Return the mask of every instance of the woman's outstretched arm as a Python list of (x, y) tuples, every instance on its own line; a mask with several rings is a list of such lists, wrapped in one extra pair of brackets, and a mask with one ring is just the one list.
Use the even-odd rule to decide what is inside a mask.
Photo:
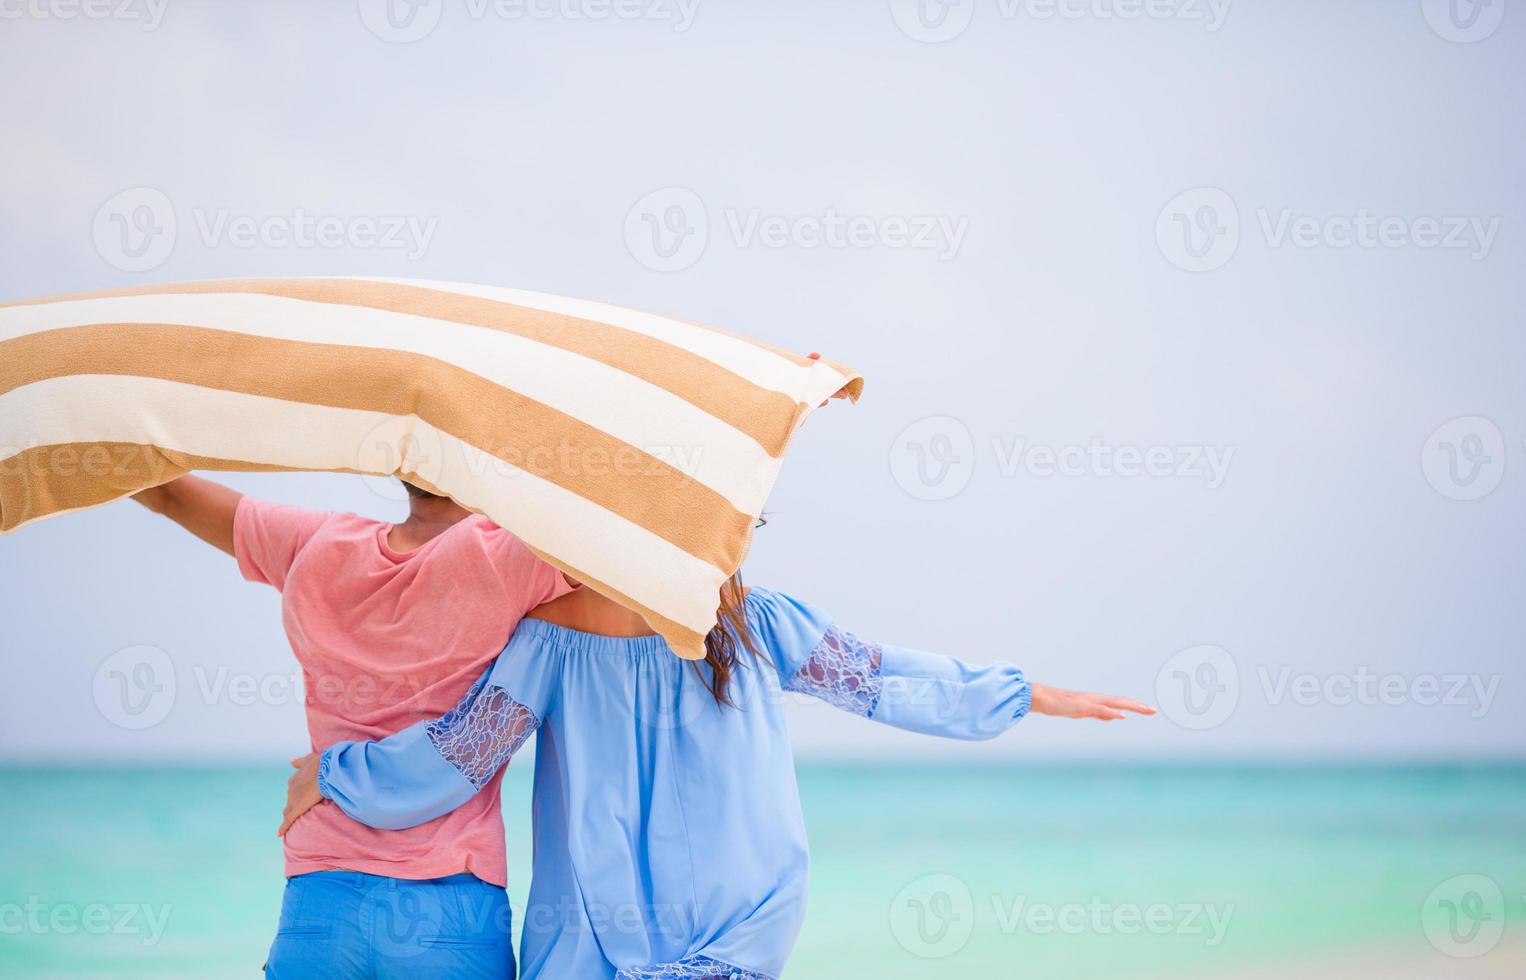
[(989, 739), (1012, 727), (1030, 711), (1063, 717), (1118, 720), (1126, 713), (1153, 714), (1155, 709), (1127, 698), (1064, 690), (1031, 683), (1017, 666), (1003, 663), (979, 668), (949, 657), (863, 640), (843, 628), (818, 608), (779, 593), (754, 588), (748, 595), (750, 623), (778, 670), (783, 689), (808, 694), (851, 713), (897, 727), (926, 734), (965, 739)]
[(509, 760), (541, 724), (536, 712), (508, 695), (498, 669), (506, 654), (483, 674), (453, 710), (438, 719), (419, 723), (380, 741), (345, 741), (293, 762), (298, 771), (289, 779), (287, 804), (279, 834), (283, 836), (299, 816), (325, 800), (332, 801), (354, 819), (378, 829), (400, 829), (425, 823), (457, 808), (478, 792)]

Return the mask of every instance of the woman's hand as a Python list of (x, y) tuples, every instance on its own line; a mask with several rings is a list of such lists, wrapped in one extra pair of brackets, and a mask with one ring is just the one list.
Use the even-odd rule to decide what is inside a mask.
[(325, 800), (318, 789), (317, 774), (321, 753), (314, 752), (304, 757), (291, 760), (291, 765), (297, 770), (288, 780), (288, 797), (278, 835), (283, 837), (295, 821), (306, 812)]
[(1106, 721), (1118, 720), (1126, 717), (1125, 712), (1132, 712), (1143, 715), (1154, 715), (1157, 709), (1126, 698), (1085, 692), (1073, 691), (1036, 684), (1032, 684), (1031, 712), (1039, 714), (1070, 718), (1094, 718)]

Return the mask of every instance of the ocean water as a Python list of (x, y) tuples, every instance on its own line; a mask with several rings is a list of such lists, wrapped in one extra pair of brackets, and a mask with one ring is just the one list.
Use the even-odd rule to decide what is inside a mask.
[[(1402, 967), (1381, 975), (1514, 976), (1526, 917), (1526, 767), (1042, 765), (866, 765), (801, 763), (800, 778), (814, 856), (808, 919), (787, 975), (807, 978), (1309, 976), (1348, 957), (1379, 957)], [(0, 977), (256, 976), (273, 933), (282, 885), (277, 827), (287, 772), (276, 765), (244, 768), (0, 768)], [(522, 909), (529, 863), (528, 766), (515, 765), (504, 785), (513, 903)]]

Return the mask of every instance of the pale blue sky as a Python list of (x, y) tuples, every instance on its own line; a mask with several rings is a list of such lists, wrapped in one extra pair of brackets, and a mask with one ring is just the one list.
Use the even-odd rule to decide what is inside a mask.
[[(377, 3), (126, 4), (131, 20), (62, 19), (63, 4), (38, 0), (31, 14), (1, 21), (0, 300), (153, 281), (273, 274), (361, 273), (506, 284), (658, 309), (845, 360), (870, 379), (864, 403), (815, 417), (784, 472), (748, 570), (751, 580), (812, 597), (861, 633), (981, 660), (1015, 659), (1041, 680), (1167, 701), (1171, 717), (1107, 727), (1037, 720), (992, 746), (938, 746), (808, 707), (796, 712), (802, 751), (897, 757), (908, 753), (1075, 755), (1519, 756), (1526, 748), (1522, 660), (1526, 573), (1526, 334), (1521, 313), (1526, 19), (1454, 23), (1432, 2), (1167, 3), (1173, 17), (1118, 18), (1126, 3), (1087, 0), (1048, 20), (1037, 2), (641, 3), (636, 19), (600, 18), (598, 0), (502, 7), (455, 0), (388, 21)], [(0, 538), (0, 595), (9, 683), (0, 688), (0, 757), (270, 757), (306, 746), (274, 593), (239, 581), (231, 562), (124, 502)], [(176, 684), (162, 721), (141, 730), (115, 725), (105, 674), (138, 644), (163, 650)], [(232, 476), (236, 487), (273, 498), (389, 516), (402, 506), (358, 477)], [(428, 27), (407, 44), (377, 35)]]

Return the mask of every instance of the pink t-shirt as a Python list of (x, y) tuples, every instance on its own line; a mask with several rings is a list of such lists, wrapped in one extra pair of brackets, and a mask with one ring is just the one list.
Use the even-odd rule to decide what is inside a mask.
[[(398, 553), (385, 542), (390, 525), (355, 516), (267, 503), (244, 497), (238, 505), (234, 527), (235, 554), (244, 577), (281, 590), (284, 629), (305, 675), (307, 720), (314, 749), (342, 740), (378, 739), (449, 711), (498, 655), (525, 612), (570, 590), (564, 578), (511, 534), (481, 516), (467, 518), (410, 553)], [(398, 831), (372, 829), (348, 817), (335, 805), (319, 805), (297, 821), (285, 837), (286, 875), (341, 869), (409, 879), (434, 878), (467, 871), (492, 884), (506, 885), (505, 841), (500, 806), (501, 773), (462, 807), (423, 825)]]

